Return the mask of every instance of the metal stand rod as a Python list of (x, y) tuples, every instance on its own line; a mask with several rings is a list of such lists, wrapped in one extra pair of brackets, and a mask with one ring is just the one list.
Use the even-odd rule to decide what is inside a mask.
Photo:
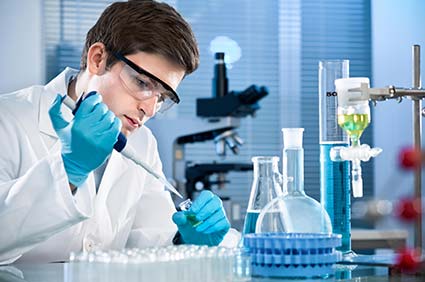
[[(351, 101), (370, 100), (375, 103), (378, 101), (384, 101), (388, 99), (396, 99), (400, 102), (405, 97), (409, 97), (412, 101), (413, 142), (415, 148), (421, 152), (422, 120), (422, 99), (425, 99), (425, 89), (421, 89), (420, 70), (420, 45), (412, 45), (412, 89), (398, 88), (391, 86), (384, 88), (369, 88), (366, 83), (362, 83), (360, 87), (351, 89), (350, 90), (358, 92), (360, 89), (361, 96), (354, 97)], [(414, 195), (417, 200), (418, 209), (422, 212), (422, 184), (421, 174), (422, 172), (422, 163), (414, 172)], [(423, 241), (422, 236), (422, 215), (421, 213), (414, 223), (414, 245), (418, 250), (422, 252)]]
[[(414, 147), (421, 151), (422, 122), (421, 111), (421, 99), (412, 98), (413, 102), (413, 129)], [(412, 85), (414, 89), (421, 89), (420, 74), (420, 45), (412, 45), (412, 63), (413, 71), (412, 69), (413, 78)], [(422, 196), (421, 186), (422, 178), (421, 180), (422, 164), (414, 172), (414, 190), (415, 198), (420, 200), (418, 202), (420, 210), (422, 210), (422, 206), (421, 202)], [(414, 246), (422, 252), (422, 216), (421, 214), (415, 222), (414, 229)]]

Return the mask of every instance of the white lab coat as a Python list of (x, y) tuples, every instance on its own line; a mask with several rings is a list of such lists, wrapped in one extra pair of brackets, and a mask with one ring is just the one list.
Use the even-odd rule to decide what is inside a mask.
[[(57, 93), (65, 94), (71, 77), (77, 73), (73, 70), (67, 69), (45, 86), (36, 86), (0, 96), (0, 262), (7, 263), (15, 261), (22, 262), (46, 262), (67, 260), (71, 251), (87, 251), (97, 249), (120, 249), (126, 247), (137, 247), (156, 246), (170, 244), (177, 229), (171, 218), (175, 210), (170, 195), (157, 180), (115, 151), (111, 155), (97, 194), (94, 183), (94, 178), (91, 173), (85, 184), (79, 187), (76, 195), (72, 197), (60, 152), (60, 143), (50, 121), (48, 110)], [(138, 151), (141, 158), (158, 172), (162, 172), (162, 165), (158, 154), (156, 141), (149, 129), (143, 126), (129, 138), (128, 142)], [(63, 115), (70, 120), (73, 116), (66, 107), (62, 106)]]

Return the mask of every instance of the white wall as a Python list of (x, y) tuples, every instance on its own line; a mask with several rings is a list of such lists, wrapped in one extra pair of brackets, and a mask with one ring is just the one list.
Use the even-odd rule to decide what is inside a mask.
[[(371, 83), (371, 87), (383, 87), (389, 85), (394, 85), (400, 87), (412, 87), (412, 60), (411, 49), (413, 44), (421, 44), (421, 67), (423, 80), (425, 71), (425, 0), (372, 0), (373, 81)], [(383, 153), (375, 159), (375, 194), (377, 198), (397, 200), (403, 195), (413, 195), (413, 180), (412, 173), (401, 171), (397, 166), (397, 155), (400, 148), (404, 146), (413, 145), (412, 118), (412, 102), (407, 99), (400, 104), (394, 101), (379, 102), (371, 119), (374, 125), (374, 139), (375, 145), (384, 149)], [(377, 228), (407, 228), (412, 236), (411, 224), (402, 224), (394, 218), (389, 218), (378, 223)]]
[(44, 83), (44, 59), (42, 41), (42, 0), (0, 0), (0, 63), (0, 93), (5, 93), (35, 84)]

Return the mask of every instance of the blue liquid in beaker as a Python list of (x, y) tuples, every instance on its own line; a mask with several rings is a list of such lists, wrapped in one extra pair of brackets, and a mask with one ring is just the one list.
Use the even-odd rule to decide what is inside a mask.
[(330, 151), (332, 147), (341, 146), (349, 146), (345, 143), (324, 143), (320, 145), (320, 164), (321, 202), (329, 215), (332, 223), (333, 233), (340, 234), (342, 235), (342, 246), (337, 249), (344, 253), (351, 252), (351, 214), (350, 191), (350, 170), (348, 161), (340, 162), (333, 162), (330, 158)]
[(243, 235), (253, 233), (255, 233), (256, 225), (259, 214), (259, 211), (248, 211), (246, 214), (245, 225), (244, 223)]

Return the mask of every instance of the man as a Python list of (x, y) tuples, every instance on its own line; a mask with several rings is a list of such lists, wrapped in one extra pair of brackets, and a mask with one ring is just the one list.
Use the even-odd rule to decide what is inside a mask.
[[(87, 35), (79, 72), (68, 68), (45, 86), (35, 86), (2, 96), (0, 102), (0, 184), (0, 259), (3, 263), (36, 261), (45, 262), (66, 260), (70, 251), (90, 251), (98, 249), (114, 249), (183, 243), (217, 245), (221, 243), (230, 226), (218, 197), (209, 192), (204, 192), (194, 202), (190, 210), (202, 224), (194, 227), (188, 222), (184, 213), (175, 211), (170, 195), (157, 179), (112, 149), (120, 132), (128, 138), (128, 143), (137, 150), (139, 157), (162, 174), (162, 165), (158, 155), (156, 141), (151, 132), (143, 124), (158, 111), (163, 111), (179, 101), (176, 90), (183, 78), (197, 68), (199, 61), (198, 47), (191, 28), (175, 10), (166, 4), (152, 1), (131, 1), (113, 4), (106, 9)], [(81, 103), (74, 116), (62, 103), (65, 95)]]

